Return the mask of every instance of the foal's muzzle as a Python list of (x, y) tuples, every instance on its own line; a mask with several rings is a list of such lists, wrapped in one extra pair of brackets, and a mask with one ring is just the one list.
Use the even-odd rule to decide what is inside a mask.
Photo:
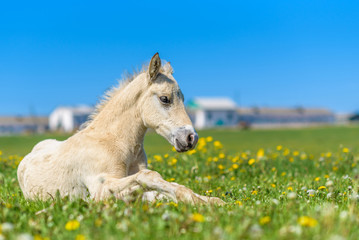
[(177, 152), (184, 152), (192, 149), (196, 146), (198, 139), (198, 135), (193, 128), (194, 127), (188, 126), (184, 126), (186, 127), (181, 127), (177, 129), (177, 130), (174, 134), (174, 146)]

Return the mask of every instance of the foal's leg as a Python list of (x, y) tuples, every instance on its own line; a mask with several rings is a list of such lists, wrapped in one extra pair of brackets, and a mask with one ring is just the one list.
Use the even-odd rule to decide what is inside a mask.
[[(102, 176), (102, 184), (99, 185), (95, 191), (90, 191), (92, 196), (96, 199), (99, 200), (107, 198), (113, 195), (118, 198), (128, 201), (132, 197), (140, 190), (146, 192), (151, 191), (155, 191), (159, 193), (158, 197), (166, 197), (176, 202), (182, 202), (194, 204), (203, 204), (207, 203), (216, 204), (225, 204), (221, 199), (213, 197), (202, 196), (195, 193), (190, 189), (178, 184), (165, 181), (158, 172), (147, 170), (142, 170), (135, 174), (121, 179), (110, 177)], [(157, 197), (152, 200), (158, 199)]]

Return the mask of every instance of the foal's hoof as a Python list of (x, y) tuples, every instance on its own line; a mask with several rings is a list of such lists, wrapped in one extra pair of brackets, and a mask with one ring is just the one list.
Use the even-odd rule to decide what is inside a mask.
[(225, 202), (219, 198), (215, 197), (210, 197), (209, 199), (209, 203), (215, 205), (223, 206), (227, 203)]

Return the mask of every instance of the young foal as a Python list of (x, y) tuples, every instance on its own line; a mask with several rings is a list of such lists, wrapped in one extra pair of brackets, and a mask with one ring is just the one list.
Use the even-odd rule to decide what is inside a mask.
[(202, 196), (181, 185), (164, 181), (159, 173), (147, 169), (147, 159), (142, 145), (147, 128), (151, 128), (170, 142), (178, 152), (184, 152), (195, 147), (198, 137), (185, 110), (181, 90), (172, 75), (173, 70), (169, 63), (162, 67), (160, 57), (156, 54), (152, 57), (148, 70), (141, 73), (126, 81), (121, 87), (113, 89), (108, 95), (107, 99), (98, 107), (96, 113), (91, 121), (87, 123), (85, 128), (63, 142), (51, 139), (38, 143), (31, 152), (21, 162), (18, 168), (18, 180), (25, 197), (29, 199), (47, 199), (59, 192), (61, 196), (77, 197), (84, 198), (89, 197), (99, 200), (113, 196), (126, 201), (131, 200), (139, 191), (144, 192), (142, 199), (149, 201), (164, 198), (170, 199), (176, 202), (180, 201), (193, 204), (202, 203), (213, 203), (220, 204), (224, 202), (218, 198)]

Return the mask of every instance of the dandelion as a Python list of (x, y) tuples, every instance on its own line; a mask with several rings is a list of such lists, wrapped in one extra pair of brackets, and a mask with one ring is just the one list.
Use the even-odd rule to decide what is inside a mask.
[(319, 190), (326, 189), (326, 187), (325, 186), (321, 186), (317, 189)]
[(331, 154), (333, 153), (329, 152), (327, 154), (326, 152), (326, 157), (329, 158), (333, 155)]
[(289, 186), (287, 189), (287, 190), (292, 191), (293, 191), (293, 187)]
[(95, 224), (96, 227), (100, 227), (102, 224), (102, 220), (103, 219), (99, 218), (97, 219), (96, 219), (94, 224)]
[(237, 200), (235, 203), (236, 205), (241, 206), (244, 204), (242, 202)]
[(223, 170), (224, 168), (225, 167), (221, 164), (219, 164), (218, 167), (218, 169)]
[(257, 159), (259, 159), (263, 158), (264, 154), (264, 148), (263, 150), (262, 148), (258, 150), (257, 155)]
[(225, 158), (225, 154), (224, 153), (220, 153), (219, 156), (220, 159), (224, 159)]
[(271, 220), (270, 216), (264, 216), (266, 217), (262, 217), (259, 221), (260, 225), (264, 225), (269, 223)]
[(347, 148), (343, 148), (342, 152), (343, 150), (343, 153), (349, 153), (350, 150)]
[(308, 216), (301, 216), (303, 217), (299, 217), (298, 220), (299, 225), (307, 227), (314, 227), (318, 224), (317, 220)]
[(77, 236), (76, 234), (75, 240), (85, 240), (86, 239), (84, 235), (80, 234), (78, 234)]
[(337, 171), (338, 169), (337, 165), (336, 167), (335, 165), (332, 169), (333, 171)]
[(283, 149), (283, 146), (279, 145), (276, 147), (277, 151), (279, 151)]
[(258, 193), (258, 191), (256, 190), (254, 190), (250, 193), (253, 195), (257, 195)]
[(293, 156), (298, 156), (300, 154), (299, 151), (294, 151), (293, 154)]
[(271, 184), (271, 185), (274, 189), (276, 186), (276, 184)]
[(253, 165), (255, 162), (255, 158), (254, 160), (253, 158), (249, 160), (248, 163), (249, 165)]
[(234, 181), (236, 179), (233, 175), (230, 179), (232, 181)]
[(315, 180), (315, 181), (319, 181), (320, 179), (320, 177), (316, 177)]
[(316, 192), (315, 190), (311, 189), (307, 191), (307, 193), (310, 197), (314, 197)]
[(205, 220), (204, 216), (199, 213), (194, 213), (193, 215), (192, 213), (191, 219), (195, 222), (204, 222)]
[(78, 229), (80, 226), (80, 222), (76, 220), (70, 220), (72, 221), (68, 221), (65, 226), (65, 229), (69, 231), (72, 231)]
[(216, 149), (221, 149), (223, 146), (220, 141), (216, 141), (215, 140), (214, 145)]
[(154, 155), (153, 158), (158, 162), (162, 162), (163, 160), (161, 156), (159, 155)]
[(285, 176), (286, 174), (286, 172), (282, 172), (281, 175), (281, 176)]
[(206, 139), (207, 142), (212, 142), (213, 141), (213, 137), (212, 136), (208, 136)]
[(232, 167), (234, 169), (238, 169), (239, 167), (239, 165), (237, 164), (233, 164)]

